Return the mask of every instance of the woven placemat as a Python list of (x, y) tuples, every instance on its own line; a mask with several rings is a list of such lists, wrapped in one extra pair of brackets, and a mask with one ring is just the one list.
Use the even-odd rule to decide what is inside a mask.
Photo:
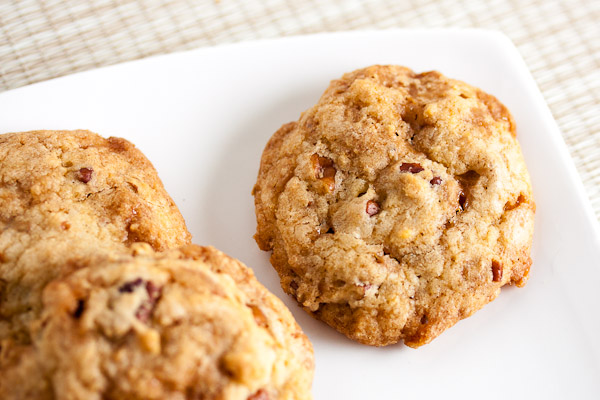
[(475, 27), (500, 30), (509, 36), (518, 47), (543, 93), (559, 125), (586, 188), (596, 214), (600, 218), (600, 0), (437, 0), (370, 0), (356, 1), (334, 0), (222, 0), (218, 1), (168, 0), (16, 0), (0, 2), (0, 90), (6, 90), (79, 71), (159, 54), (238, 41), (329, 31), (382, 28)]

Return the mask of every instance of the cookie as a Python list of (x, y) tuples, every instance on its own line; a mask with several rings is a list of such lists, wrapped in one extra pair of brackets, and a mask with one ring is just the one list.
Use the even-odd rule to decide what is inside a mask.
[(126, 140), (117, 138), (106, 139), (87, 131), (36, 131), (0, 135), (0, 341), (11, 340), (26, 344), (28, 340), (28, 326), (39, 312), (41, 291), (47, 282), (79, 267), (79, 261), (93, 254), (98, 257), (125, 249), (134, 242), (146, 242), (159, 251), (190, 243), (190, 235), (179, 211), (165, 190), (152, 165), (139, 150)]
[(303, 114), (298, 121), (283, 125), (267, 142), (254, 191), (257, 221), (256, 241), (262, 250), (272, 251), (271, 262), (280, 275), (282, 288), (296, 299), (304, 309), (352, 339), (368, 345), (384, 346), (401, 341), (412, 347), (421, 346), (497, 297), (504, 284), (524, 285), (528, 279), (535, 207), (529, 177), (516, 136), (516, 126), (508, 110), (494, 97), (461, 81), (450, 79), (437, 72), (416, 73), (400, 66), (374, 66), (349, 73), (331, 83), (317, 104)]
[(6, 350), (9, 367), (2, 371), (0, 397), (4, 399), (34, 398), (39, 399), (238, 399), (242, 400), (309, 399), (314, 365), (312, 347), (286, 307), (256, 280), (251, 270), (239, 262), (212, 248), (191, 245), (162, 253), (154, 253), (147, 244), (134, 244), (131, 255), (122, 254), (100, 263), (95, 262), (52, 282), (44, 289), (42, 318), (35, 328), (31, 345), (12, 354)]

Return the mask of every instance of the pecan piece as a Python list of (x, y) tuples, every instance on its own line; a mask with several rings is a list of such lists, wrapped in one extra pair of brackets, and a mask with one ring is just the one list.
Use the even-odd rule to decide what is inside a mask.
[(121, 293), (129, 293), (133, 292), (136, 288), (142, 284), (143, 282), (142, 278), (137, 278), (137, 279), (125, 283), (121, 286), (119, 287), (118, 291)]
[(316, 178), (321, 179), (323, 178), (334, 177), (336, 172), (333, 161), (329, 158), (320, 156), (316, 153), (311, 156), (311, 160)]
[(335, 179), (336, 169), (332, 160), (326, 157), (322, 157), (315, 153), (311, 157), (311, 162), (313, 167), (314, 173), (316, 178), (322, 181), (330, 192), (334, 190), (335, 184)]
[(442, 183), (442, 179), (440, 177), (436, 176), (430, 180), (430, 184), (433, 185), (440, 185)]
[(503, 272), (503, 266), (501, 262), (494, 260), (492, 262), (492, 268), (493, 282), (499, 282), (502, 280)]
[(140, 321), (144, 322), (148, 322), (156, 304), (161, 294), (161, 288), (157, 286), (151, 281), (147, 281), (145, 287), (146, 291), (148, 295), (148, 299), (144, 300), (137, 310), (135, 315)]
[(84, 183), (88, 183), (92, 178), (93, 170), (92, 168), (81, 168), (78, 172), (77, 179), (82, 182)]
[(418, 173), (424, 170), (424, 169), (420, 164), (416, 163), (402, 163), (398, 169), (402, 172), (408, 172), (414, 174)]
[(380, 207), (378, 203), (372, 200), (368, 200), (366, 204), (366, 213), (371, 217), (375, 215), (380, 212)]
[(263, 389), (259, 389), (258, 391), (248, 397), (247, 400), (268, 400), (270, 399), (268, 393)]

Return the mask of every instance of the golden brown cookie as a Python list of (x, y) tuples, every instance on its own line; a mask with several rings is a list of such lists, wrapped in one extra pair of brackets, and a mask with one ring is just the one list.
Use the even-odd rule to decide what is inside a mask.
[(280, 127), (265, 147), (254, 192), (257, 220), (256, 242), (262, 250), (272, 250), (271, 262), (280, 275), (283, 290), (295, 297), (305, 310), (351, 338), (365, 344), (381, 346), (401, 341), (415, 348), (427, 343), (458, 321), (469, 316), (496, 297), (504, 284), (525, 285), (531, 263), (530, 252), (535, 208), (528, 173), (516, 137), (515, 123), (507, 109), (495, 98), (461, 81), (450, 79), (437, 72), (416, 73), (401, 66), (374, 66), (349, 73), (332, 82), (316, 105), (301, 115), (299, 120)]
[(5, 353), (7, 360), (0, 384), (0, 397), (4, 399), (34, 398), (39, 399), (237, 399), (242, 400), (309, 399), (314, 366), (312, 347), (286, 307), (262, 286), (247, 267), (215, 249), (191, 245), (164, 253), (155, 253), (146, 244), (134, 244), (131, 254), (116, 255), (110, 260), (95, 262), (50, 283), (43, 291), (42, 319), (34, 326), (31, 345)]
[(80, 261), (91, 256), (102, 257), (115, 251), (123, 251), (134, 242), (146, 242), (158, 251), (190, 243), (190, 235), (176, 206), (165, 190), (152, 165), (139, 150), (126, 140), (117, 138), (106, 139), (87, 131), (34, 131), (0, 135), (0, 344), (7, 340), (28, 343), (28, 326), (39, 312), (41, 291), (49, 281), (79, 267)]

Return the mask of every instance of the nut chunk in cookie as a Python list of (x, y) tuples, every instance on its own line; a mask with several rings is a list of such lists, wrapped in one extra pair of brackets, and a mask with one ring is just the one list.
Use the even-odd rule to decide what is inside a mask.
[(191, 246), (156, 254), (148, 246), (134, 245), (135, 255), (123, 254), (112, 260), (85, 267), (52, 282), (44, 289), (42, 317), (32, 337), (32, 344), (23, 348), (11, 366), (1, 371), (0, 394), (1, 399), (37, 398), (44, 399), (228, 399), (236, 400), (267, 399), (309, 400), (314, 366), (312, 347), (286, 307), (257, 281), (249, 268), (212, 248)]
[(280, 275), (282, 288), (296, 299), (305, 310), (351, 338), (365, 344), (382, 346), (402, 341), (413, 348), (427, 343), (458, 321), (469, 316), (495, 298), (504, 284), (524, 285), (528, 277), (535, 208), (529, 177), (516, 136), (516, 126), (508, 110), (494, 97), (470, 85), (446, 77), (437, 72), (416, 73), (407, 68), (395, 66), (374, 66), (349, 73), (331, 83), (317, 104), (302, 114), (299, 120), (282, 126), (265, 147), (254, 191), (257, 222), (256, 240), (261, 250), (272, 251), (271, 262)]

